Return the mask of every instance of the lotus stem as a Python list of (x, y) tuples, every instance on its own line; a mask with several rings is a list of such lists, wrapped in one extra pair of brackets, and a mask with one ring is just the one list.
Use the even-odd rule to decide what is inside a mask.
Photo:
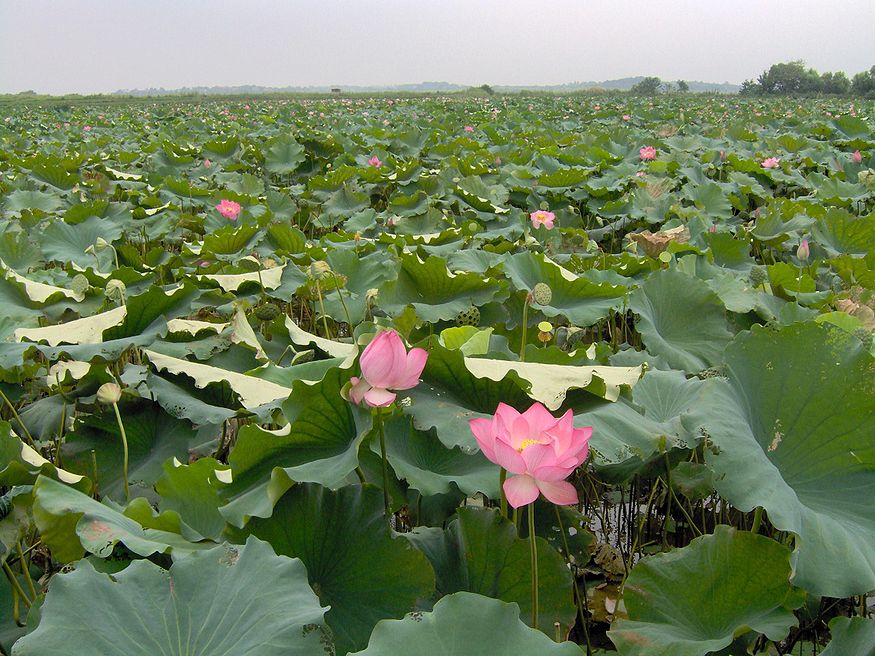
[(507, 472), (504, 468), (500, 468), (500, 510), (502, 517), (508, 517), (507, 499), (504, 490), (504, 484), (507, 476)]
[(331, 340), (331, 336), (329, 332), (327, 321), (327, 316), (325, 312), (323, 299), (321, 287), (317, 278), (316, 283), (316, 287), (320, 308), (320, 312), (322, 316), (323, 325), (325, 333), (325, 337)]
[(332, 270), (331, 272), (335, 283), (335, 286), (349, 326), (349, 332), (352, 336), (353, 326), (351, 320), (351, 316), (345, 303), (342, 292), (336, 273)]
[(380, 408), (374, 408), (373, 414), (377, 425), (379, 437), (382, 461), (383, 495), (385, 512), (387, 519), (391, 516), (389, 495), (388, 488), (388, 469), (385, 442), (384, 426)]
[[(568, 545), (566, 533), (558, 506), (554, 504), (556, 517), (562, 538), (566, 556), (566, 560), (571, 568), (573, 586), (575, 595), (575, 599), (580, 617), (586, 643), (587, 652), (587, 656), (591, 656), (592, 648), (588, 628), (586, 605), (586, 589), (584, 586), (584, 591), (582, 596), (578, 584), (577, 575), (573, 567), (571, 567), (571, 553)], [(557, 643), (562, 641), (557, 639)]]
[(538, 563), (536, 537), (535, 531), (534, 512), (535, 501), (528, 505), (527, 511), (529, 536), (531, 553), (532, 609), (532, 628), (538, 629), (539, 625), (538, 617), (539, 613), (538, 580)]
[(527, 338), (528, 311), (530, 296), (530, 291), (525, 298), (522, 317), (522, 335), (519, 356), (520, 362), (525, 362), (525, 351)]
[(38, 595), (36, 588), (29, 571), (23, 548), (19, 540), (16, 544), (20, 568), (27, 584), (30, 592), (33, 599), (37, 599)]
[(758, 534), (761, 526), (763, 513), (763, 506), (758, 506), (755, 511), (753, 522), (751, 529), (751, 533)]
[(15, 593), (19, 596), (21, 600), (28, 609), (32, 606), (32, 601), (28, 598), (16, 577), (7, 562), (3, 561), (2, 565), (3, 569)]
[(18, 423), (29, 445), (33, 447), (34, 445), (34, 441), (26, 426), (24, 424), (14, 406), (4, 392), (0, 389), (0, 396), (10, 409), (14, 418)]
[(123, 445), (123, 482), (126, 501), (129, 501), (130, 497), (129, 490), (128, 474), (129, 454), (128, 443), (125, 430), (119, 409), (117, 403), (113, 402), (112, 404), (120, 431)]

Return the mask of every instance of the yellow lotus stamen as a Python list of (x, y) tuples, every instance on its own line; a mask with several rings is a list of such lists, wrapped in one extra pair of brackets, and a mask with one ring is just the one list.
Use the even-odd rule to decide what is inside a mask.
[(525, 439), (520, 445), (517, 449), (518, 453), (522, 454), (525, 449), (534, 444), (539, 444), (541, 440), (533, 439)]

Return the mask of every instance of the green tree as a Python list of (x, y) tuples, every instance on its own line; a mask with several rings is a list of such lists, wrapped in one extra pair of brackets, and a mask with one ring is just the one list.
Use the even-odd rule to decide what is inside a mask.
[(821, 91), (827, 94), (846, 95), (850, 90), (851, 86), (851, 82), (843, 71), (837, 72), (824, 72), (821, 76)]
[(744, 80), (739, 91), (739, 94), (745, 96), (753, 96), (762, 94), (762, 87), (758, 83), (751, 79), (747, 79), (749, 80)]
[(855, 75), (852, 82), (851, 87), (852, 92), (856, 95), (863, 96), (867, 96), (875, 94), (875, 66), (868, 70)]
[(804, 94), (816, 93), (821, 91), (821, 76), (813, 69), (806, 69), (804, 62), (800, 60), (790, 62), (774, 64), (759, 76), (758, 82), (764, 94), (773, 95)]
[(630, 93), (637, 95), (654, 95), (658, 94), (662, 85), (662, 81), (657, 77), (646, 77), (630, 88)]
[(678, 80), (677, 83), (677, 87), (678, 91), (682, 93), (686, 93), (689, 92), (689, 86), (687, 82), (683, 80)]

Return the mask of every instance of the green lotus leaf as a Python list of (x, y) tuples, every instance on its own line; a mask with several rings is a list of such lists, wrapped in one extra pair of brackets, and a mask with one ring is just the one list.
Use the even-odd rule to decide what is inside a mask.
[(53, 194), (39, 191), (15, 190), (8, 194), (5, 200), (4, 207), (9, 211), (15, 213), (19, 213), (23, 210), (40, 210), (47, 213), (53, 212), (61, 208), (64, 204), (62, 200)]
[(184, 552), (208, 548), (210, 543), (195, 544), (180, 536), (179, 516), (174, 513), (155, 515), (146, 499), (141, 497), (134, 500), (122, 512), (50, 478), (41, 475), (35, 483), (33, 514), (43, 542), (51, 548), (54, 559), (66, 563), (80, 559), (87, 551), (106, 559), (112, 552), (117, 542), (121, 542), (131, 551), (142, 556), (148, 556), (155, 553)]
[(350, 370), (334, 369), (327, 372), (321, 382), (310, 384), (296, 380), (282, 410), (290, 424), (276, 431), (268, 431), (253, 425), (242, 428), (229, 459), (233, 474), (233, 482), (224, 493), (231, 501), (221, 511), (229, 523), (242, 527), (249, 517), (269, 517), (276, 502), (294, 482), (313, 482), (332, 487), (340, 485), (357, 467), (359, 447), (372, 428), (371, 414), (355, 406), (341, 396), (341, 390), (351, 375)]
[(542, 255), (527, 252), (510, 256), (504, 261), (503, 268), (515, 288), (529, 292), (539, 283), (545, 283), (551, 288), (552, 299), (546, 305), (537, 304), (532, 306), (548, 317), (564, 316), (575, 326), (589, 326), (607, 316), (610, 310), (617, 309), (623, 305), (626, 292), (625, 287), (604, 283), (596, 283), (565, 270)]
[(790, 552), (786, 547), (765, 537), (719, 525), (713, 534), (695, 539), (686, 547), (646, 558), (635, 565), (625, 583), (623, 596), (629, 619), (615, 622), (608, 634), (621, 656), (701, 656), (724, 649), (737, 637), (751, 631), (762, 633), (774, 642), (783, 639), (797, 622), (792, 611), (803, 603), (804, 596), (790, 586)]
[[(420, 527), (404, 536), (425, 553), (435, 570), (438, 594), (444, 595), (462, 591), (472, 592), (518, 604), (524, 621), (530, 624), (532, 611), (531, 588), (531, 556), (529, 540), (519, 538), (512, 522), (502, 517), (496, 509), (467, 507), (458, 509), (457, 518), (451, 521), (446, 529)], [(571, 575), (564, 558), (543, 538), (538, 537), (539, 597), (539, 628), (549, 635), (554, 635), (554, 622), (560, 622), (562, 632), (567, 633), (574, 621), (576, 610), (573, 598)]]
[(81, 561), (71, 573), (57, 575), (51, 582), (37, 629), (17, 642), (12, 653), (16, 656), (90, 656), (94, 654), (124, 654), (128, 656), (282, 656), (321, 654), (326, 637), (322, 626), (324, 610), (307, 583), (307, 574), (300, 560), (276, 555), (270, 545), (251, 537), (242, 547), (224, 545), (176, 559), (168, 571), (147, 560), (138, 560), (112, 576), (97, 571), (87, 560)]
[(85, 250), (93, 247), (99, 238), (112, 243), (120, 238), (124, 230), (122, 225), (112, 220), (91, 216), (74, 226), (60, 219), (55, 219), (43, 230), (40, 240), (43, 253), (46, 259), (63, 263), (72, 262), (81, 267), (94, 267), (97, 263), (101, 271), (107, 271), (113, 257), (110, 249), (103, 250), (97, 258)]
[(875, 656), (875, 621), (858, 617), (849, 618), (845, 617), (835, 617), (829, 624), (832, 639), (829, 645), (821, 654), (825, 656)]
[(520, 620), (518, 606), (472, 593), (458, 592), (441, 599), (430, 613), (415, 612), (401, 620), (384, 620), (377, 624), (366, 649), (349, 656), (394, 656), (407, 652), (413, 644), (419, 656), (520, 656), (524, 654), (535, 654), (546, 656), (580, 656), (580, 647), (571, 643), (556, 643), (542, 633), (528, 627)]
[(706, 283), (674, 270), (667, 269), (654, 273), (630, 297), (630, 308), (638, 317), (636, 325), (648, 350), (655, 355), (663, 357), (672, 367), (695, 373), (721, 362), (723, 350), (732, 337), (726, 322), (724, 305)]
[(288, 491), (277, 504), (269, 519), (253, 519), (246, 528), (249, 533), (269, 542), (279, 554), (300, 558), (306, 567), (310, 583), (322, 602), (331, 608), (324, 618), (334, 634), (337, 651), (341, 653), (364, 647), (374, 626), (379, 620), (399, 618), (414, 609), (418, 599), (429, 598), (434, 588), (434, 575), (427, 559), (403, 538), (392, 536), (384, 512), (381, 490), (373, 487), (346, 486), (334, 492), (315, 484), (300, 484)]
[(870, 394), (875, 382), (873, 359), (858, 339), (835, 327), (803, 322), (775, 331), (755, 326), (750, 333), (743, 333), (726, 349), (727, 384), (713, 385), (701, 398), (701, 409), (693, 420), (702, 426), (718, 449), (716, 454), (707, 453), (706, 461), (714, 469), (716, 490), (743, 512), (763, 506), (773, 527), (797, 534), (793, 583), (816, 595), (840, 597), (863, 594), (875, 587), (875, 553), (869, 547), (869, 538), (875, 531), (875, 522), (868, 499), (875, 494), (875, 395)]
[(396, 280), (387, 282), (380, 292), (377, 303), (390, 314), (400, 314), (408, 304), (413, 307), (417, 314), (423, 321), (432, 322), (454, 319), (460, 312), (467, 311), (472, 305), (479, 306), (500, 299), (505, 284), (494, 279), (486, 278), (478, 274), (465, 272), (453, 273), (449, 271), (443, 258), (433, 255), (422, 261), (414, 254), (406, 254), (401, 257), (401, 267)]
[(265, 169), (273, 174), (286, 175), (295, 172), (299, 165), (305, 161), (306, 156), (304, 147), (297, 142), (294, 138), (288, 135), (283, 135), (275, 140), (265, 151)]
[[(186, 526), (192, 529), (200, 536), (219, 541), (227, 523), (218, 510), (223, 503), (220, 493), (221, 489), (230, 482), (231, 476), (227, 466), (211, 458), (202, 458), (186, 466), (177, 460), (164, 463), (162, 476), (156, 483), (155, 488), (160, 498), (159, 507), (162, 512), (171, 511), (178, 514)], [(183, 535), (193, 540), (201, 538), (193, 535), (187, 535), (183, 526)]]

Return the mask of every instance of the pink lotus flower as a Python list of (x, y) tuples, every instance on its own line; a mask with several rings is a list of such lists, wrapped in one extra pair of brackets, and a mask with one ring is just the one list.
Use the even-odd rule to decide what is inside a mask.
[(639, 153), (640, 159), (643, 161), (651, 161), (656, 159), (657, 152), (654, 146), (647, 146), (640, 148)]
[(554, 229), (555, 213), (541, 210), (530, 213), (530, 218), (533, 228), (537, 228), (542, 225), (548, 229)]
[(763, 160), (761, 164), (762, 168), (769, 169), (774, 169), (779, 167), (780, 159), (775, 157), (770, 157)]
[(474, 127), (469, 125), (465, 125), (467, 126), (464, 126), (464, 131), (468, 133), (473, 133), (474, 131)]
[(542, 493), (551, 502), (560, 505), (578, 504), (577, 490), (566, 479), (586, 460), (592, 427), (574, 428), (572, 411), (568, 410), (561, 418), (556, 418), (541, 404), (537, 402), (522, 414), (500, 402), (492, 419), (480, 418), (469, 420), (469, 426), (484, 456), (514, 475), (505, 480), (503, 488), (509, 504), (515, 508), (531, 503)]
[(860, 151), (856, 150), (853, 154), (852, 156), (853, 162), (858, 164), (862, 162), (862, 155)]
[(627, 114), (625, 114), (622, 116), (622, 120), (625, 121), (629, 121), (631, 118), (631, 116)]
[(387, 330), (378, 334), (363, 351), (360, 360), (362, 378), (352, 377), (350, 381), (349, 397), (357, 405), (363, 400), (371, 407), (385, 407), (394, 402), (396, 395), (392, 390), (404, 390), (417, 386), (428, 356), (426, 351), (420, 348), (414, 348), (407, 352), (402, 340), (395, 331)]
[(368, 160), (368, 164), (373, 167), (377, 168), (381, 167), (383, 163), (376, 154)]
[(204, 159), (203, 164), (204, 168), (211, 168), (212, 164), (210, 160), (208, 159)]
[(646, 176), (646, 172), (644, 171), (637, 171), (636, 173), (636, 177), (644, 177)]
[(802, 261), (807, 261), (810, 255), (810, 251), (809, 244), (807, 239), (803, 239), (798, 248), (796, 254), (798, 259)]
[(85, 125), (83, 128), (83, 131), (88, 132), (90, 132), (92, 129), (93, 128), (89, 125)]
[(241, 207), (239, 203), (224, 198), (220, 203), (215, 206), (221, 215), (230, 220), (236, 221), (241, 211)]

